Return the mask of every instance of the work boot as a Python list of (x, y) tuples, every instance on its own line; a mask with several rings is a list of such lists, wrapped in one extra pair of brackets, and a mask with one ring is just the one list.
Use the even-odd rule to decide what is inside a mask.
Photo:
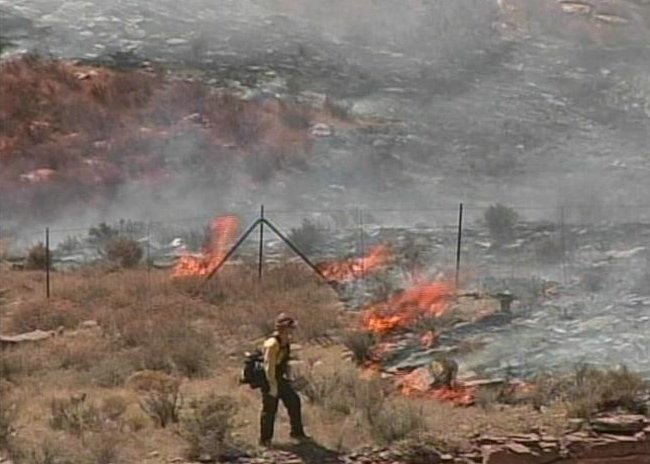
[(300, 433), (292, 433), (290, 434), (290, 438), (297, 441), (301, 443), (313, 440), (311, 438), (303, 432)]

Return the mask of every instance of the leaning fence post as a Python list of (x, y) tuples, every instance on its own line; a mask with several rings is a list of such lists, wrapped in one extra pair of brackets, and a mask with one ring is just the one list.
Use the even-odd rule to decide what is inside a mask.
[(463, 203), (460, 203), (459, 209), (458, 224), (457, 242), (456, 263), (455, 284), (455, 288), (458, 289), (459, 283), (460, 264), (461, 256), (462, 233), (463, 219)]
[(46, 227), (45, 232), (45, 259), (46, 281), (46, 296), (49, 300), (50, 296), (50, 240), (50, 236), (49, 227)]

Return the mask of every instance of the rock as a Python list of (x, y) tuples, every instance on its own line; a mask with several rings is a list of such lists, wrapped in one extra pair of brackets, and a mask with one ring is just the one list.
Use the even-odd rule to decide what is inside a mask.
[(618, 415), (620, 416), (598, 418), (590, 420), (590, 427), (595, 431), (603, 433), (635, 433), (644, 430), (645, 426), (645, 417), (640, 415)]
[(99, 327), (99, 323), (97, 321), (93, 320), (89, 320), (81, 322), (79, 327), (82, 329), (93, 329)]
[(52, 338), (56, 335), (56, 331), (46, 331), (36, 330), (31, 332), (10, 336), (6, 336), (0, 335), (0, 346), (16, 345), (23, 343), (36, 342), (46, 340)]
[(327, 125), (323, 123), (317, 123), (312, 126), (311, 131), (311, 135), (315, 137), (328, 137), (332, 135), (332, 129)]
[(188, 41), (187, 39), (179, 38), (171, 38), (167, 40), (164, 42), (168, 45), (173, 45), (171, 46), (178, 45), (183, 45), (188, 43)]
[(532, 450), (528, 447), (519, 443), (512, 442), (505, 445), (507, 449), (514, 452), (514, 453), (521, 454), (528, 454), (532, 453)]
[(405, 389), (414, 390), (420, 392), (425, 392), (430, 390), (435, 382), (435, 379), (429, 369), (422, 367), (416, 369), (398, 380), (398, 387), (403, 390)]
[(555, 452), (547, 453), (541, 453), (525, 446), (511, 443), (504, 447), (489, 445), (481, 447), (482, 453), (482, 464), (549, 464), (555, 462), (560, 458), (559, 453)]

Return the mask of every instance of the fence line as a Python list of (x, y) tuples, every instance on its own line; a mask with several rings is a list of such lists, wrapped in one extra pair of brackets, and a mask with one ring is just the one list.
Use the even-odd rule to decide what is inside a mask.
[[(490, 206), (487, 202), (479, 208), (477, 203), (464, 203), (460, 207), (406, 208), (402, 209), (353, 207), (334, 209), (292, 211), (268, 208), (255, 212), (247, 211), (244, 217), (262, 219), (259, 240), (252, 240), (237, 251), (243, 259), (255, 258), (260, 280), (265, 265), (277, 263), (283, 256), (280, 248), (285, 237), (308, 261), (340, 259), (352, 256), (363, 258), (373, 246), (381, 242), (388, 242), (399, 248), (403, 266), (410, 268), (420, 266), (455, 271), (456, 280), (467, 280), (466, 274), (471, 270), (475, 280), (529, 278), (542, 276), (546, 279), (555, 279), (566, 285), (574, 281), (584, 270), (585, 262), (612, 253), (650, 246), (650, 206), (628, 205), (627, 220), (611, 221), (607, 223), (586, 223), (570, 220), (571, 208), (568, 204), (547, 206), (510, 207), (509, 211), (548, 211), (549, 219), (513, 221), (511, 233), (497, 253), (492, 251), (493, 232), (486, 223), (486, 212)], [(162, 221), (124, 219), (107, 226), (111, 233), (140, 242), (148, 272), (149, 285), (154, 280), (153, 269), (173, 265), (174, 242), (179, 238), (188, 250), (200, 251), (205, 237), (204, 228), (213, 217), (208, 215)], [(88, 238), (89, 227), (48, 228), (27, 235), (35, 241), (46, 242), (46, 261), (63, 270), (69, 261), (80, 266), (102, 260), (102, 239)], [(312, 236), (300, 237), (301, 225), (306, 219), (317, 247), (309, 243)], [(47, 292), (56, 294), (56, 285), (49, 291), (50, 279), (56, 281), (62, 273), (56, 273), (45, 277)], [(273, 230), (274, 226), (282, 237), (264, 233), (264, 229)], [(360, 291), (366, 291), (366, 282), (362, 280)], [(366, 262), (361, 259), (362, 273)], [(52, 270), (48, 263), (46, 273)], [(588, 205), (595, 208), (603, 205)]]

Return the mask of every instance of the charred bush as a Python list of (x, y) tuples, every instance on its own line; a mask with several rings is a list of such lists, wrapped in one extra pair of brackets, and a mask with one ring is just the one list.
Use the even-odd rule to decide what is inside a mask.
[(539, 262), (546, 264), (556, 264), (562, 262), (566, 252), (560, 239), (548, 237), (539, 243), (536, 248), (536, 256)]
[(326, 233), (321, 225), (308, 219), (303, 219), (301, 226), (297, 228), (292, 228), (289, 234), (289, 239), (304, 253), (311, 254), (324, 244), (327, 238)]
[(344, 345), (352, 354), (354, 361), (358, 364), (362, 364), (370, 360), (372, 355), (373, 350), (376, 344), (376, 339), (373, 333), (368, 331), (351, 331), (346, 333), (343, 341)]
[(498, 244), (506, 243), (512, 241), (515, 237), (515, 227), (519, 219), (518, 213), (513, 209), (500, 204), (496, 204), (489, 207), (484, 214), (484, 218), (488, 228), (491, 238)]
[(88, 242), (92, 245), (97, 247), (102, 248), (109, 242), (113, 239), (119, 237), (119, 231), (115, 228), (103, 222), (98, 225), (98, 226), (90, 228), (88, 232)]
[(246, 171), (256, 183), (268, 183), (279, 168), (279, 158), (272, 153), (261, 151), (257, 151), (246, 156), (244, 162)]
[(351, 118), (350, 110), (347, 106), (342, 103), (335, 101), (327, 95), (323, 105), (325, 110), (332, 116), (337, 119), (344, 121), (350, 120)]
[(607, 269), (600, 267), (594, 267), (585, 271), (584, 271), (581, 277), (581, 283), (583, 287), (586, 291), (593, 292), (597, 292), (603, 289), (608, 274)]

